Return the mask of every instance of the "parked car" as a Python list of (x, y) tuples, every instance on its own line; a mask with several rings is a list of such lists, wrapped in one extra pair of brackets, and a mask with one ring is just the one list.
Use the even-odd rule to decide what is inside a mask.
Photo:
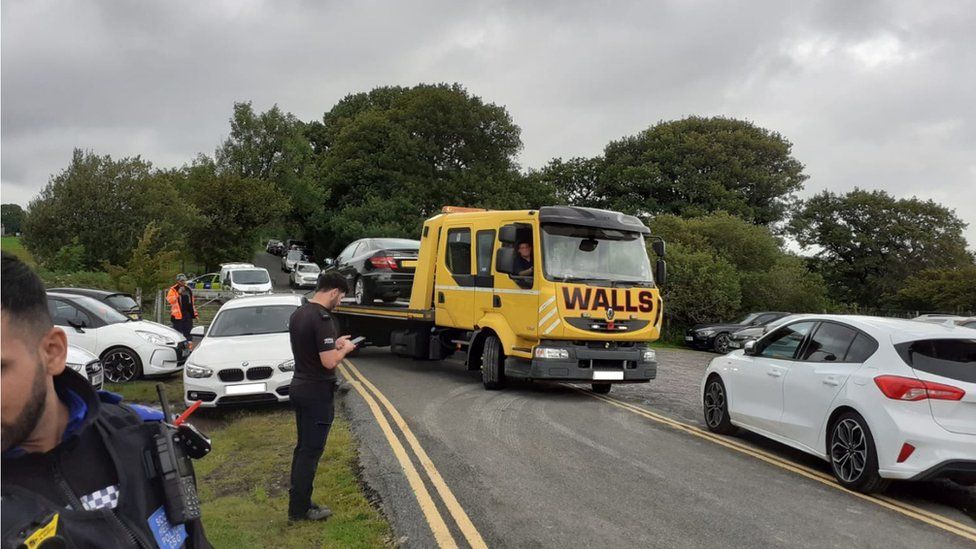
[(283, 253), (281, 261), (281, 268), (283, 272), (291, 273), (294, 269), (297, 263), (307, 261), (303, 250), (297, 249), (290, 249), (284, 253)]
[(740, 349), (744, 347), (745, 342), (757, 339), (766, 333), (785, 323), (800, 317), (801, 315), (787, 315), (762, 326), (755, 326), (739, 330), (732, 333), (729, 343), (730, 349)]
[(92, 353), (78, 346), (69, 344), (67, 349), (66, 366), (77, 372), (86, 378), (96, 390), (102, 390), (104, 381), (103, 371), (100, 359)]
[(321, 269), (317, 264), (310, 262), (299, 262), (296, 265), (289, 278), (289, 283), (292, 288), (314, 288), (317, 282)]
[(193, 295), (199, 300), (213, 300), (220, 299), (225, 294), (221, 283), (219, 273), (208, 273), (193, 278), (187, 281), (187, 286), (193, 291)]
[(143, 376), (169, 374), (180, 370), (189, 352), (187, 343), (182, 334), (165, 325), (143, 320), (134, 320), (123, 315), (110, 306), (86, 296), (48, 291), (48, 307), (54, 324), (64, 329), (69, 342), (101, 358), (105, 380), (117, 383), (128, 382)]
[(49, 290), (53, 292), (88, 296), (106, 304), (123, 314), (135, 320), (141, 320), (142, 311), (140, 305), (131, 294), (120, 292), (109, 291), (96, 289), (76, 288), (57, 288)]
[(266, 252), (275, 255), (280, 255), (280, 251), (284, 249), (284, 244), (280, 240), (272, 239), (267, 242), (266, 248)]
[(898, 319), (836, 315), (810, 315), (787, 323), (741, 349), (712, 360), (704, 375), (700, 397), (707, 427), (716, 433), (731, 434), (741, 427), (829, 461), (836, 480), (846, 488), (865, 492), (882, 491), (890, 479), (925, 480), (944, 476), (965, 483), (976, 483), (976, 338), (970, 329)]
[(941, 314), (926, 314), (914, 318), (913, 320), (931, 323), (948, 324), (972, 328), (976, 328), (976, 317), (969, 317), (957, 315)]
[(270, 275), (267, 269), (248, 263), (233, 263), (231, 264), (222, 264), (220, 273), (221, 287), (224, 293), (239, 297), (249, 295), (256, 295), (272, 293), (273, 287)]
[(685, 336), (685, 343), (690, 347), (717, 352), (723, 354), (730, 350), (731, 334), (742, 329), (752, 327), (762, 327), (773, 321), (791, 314), (787, 312), (756, 312), (748, 314), (737, 322), (706, 324), (699, 324), (688, 330)]
[(295, 239), (287, 239), (284, 245), (285, 250), (297, 249), (304, 250), (306, 246), (305, 242)]
[(247, 297), (232, 300), (222, 306), (209, 327), (197, 326), (194, 330), (194, 336), (203, 336), (187, 363), (183, 374), (184, 398), (187, 405), (197, 400), (203, 401), (201, 406), (212, 407), (228, 404), (245, 404), (287, 401), (294, 368), (288, 329), (289, 317), (302, 303), (302, 296), (291, 294)]
[(410, 295), (420, 244), (418, 240), (384, 238), (371, 238), (357, 240), (350, 244), (333, 260), (326, 260), (325, 272), (337, 272), (344, 276), (353, 290), (356, 303), (364, 305), (373, 303), (379, 297), (385, 302), (393, 302), (400, 297)]

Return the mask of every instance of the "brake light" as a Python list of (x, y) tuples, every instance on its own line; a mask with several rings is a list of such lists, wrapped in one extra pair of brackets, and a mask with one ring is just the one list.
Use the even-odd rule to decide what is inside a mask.
[(369, 260), (373, 267), (377, 269), (385, 269), (396, 270), (397, 266), (396, 262), (394, 258), (389, 256), (378, 256), (370, 258)]
[(886, 397), (896, 400), (909, 401), (918, 401), (927, 399), (959, 401), (964, 397), (965, 391), (956, 387), (907, 377), (885, 375), (874, 378), (875, 383)]

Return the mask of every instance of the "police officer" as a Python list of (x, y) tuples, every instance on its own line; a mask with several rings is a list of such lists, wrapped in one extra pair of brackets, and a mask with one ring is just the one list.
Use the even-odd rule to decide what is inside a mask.
[(2, 392), (0, 441), (2, 445), (2, 503), (0, 533), (2, 547), (18, 547), (22, 542), (30, 547), (210, 547), (199, 519), (175, 525), (168, 522), (161, 480), (146, 466), (162, 414), (152, 409), (122, 404), (117, 394), (96, 393), (84, 377), (65, 366), (67, 347), (66, 333), (53, 326), (42, 281), (23, 262), (4, 251), (0, 276), (2, 287)]
[(325, 520), (333, 513), (327, 507), (315, 505), (310, 501), (318, 462), (323, 452), (334, 416), (334, 401), (337, 381), (335, 370), (340, 361), (357, 348), (347, 336), (338, 336), (336, 324), (330, 313), (337, 306), (348, 291), (348, 286), (344, 277), (337, 273), (326, 273), (319, 276), (314, 296), (292, 314), (289, 324), (291, 346), (295, 363), (294, 373), (289, 393), (291, 402), (296, 414), (297, 440), (293, 455), (288, 515), (290, 520)]

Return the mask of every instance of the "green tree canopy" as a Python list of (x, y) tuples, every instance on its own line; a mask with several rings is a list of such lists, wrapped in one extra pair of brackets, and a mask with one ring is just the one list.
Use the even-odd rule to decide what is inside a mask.
[(842, 195), (825, 191), (807, 200), (791, 221), (789, 227), (799, 243), (814, 252), (818, 268), (838, 296), (838, 300), (868, 306), (879, 306), (897, 294), (908, 278), (924, 269), (961, 268), (972, 264), (962, 232), (966, 225), (950, 210), (930, 200), (897, 199), (884, 191), (854, 190)]
[(924, 312), (946, 312), (976, 314), (976, 264), (953, 269), (925, 269), (908, 278), (891, 301), (899, 307)]
[(4, 204), (0, 205), (0, 219), (7, 234), (12, 234), (21, 233), (23, 222), (26, 212), (19, 204), (10, 204)]
[(24, 223), (25, 244), (42, 262), (53, 258), (57, 252), (70, 243), (84, 247), (83, 266), (90, 269), (99, 265), (103, 259), (116, 264), (126, 262), (148, 223), (154, 222), (158, 228), (158, 238), (165, 242), (179, 241), (196, 215), (195, 209), (181, 200), (171, 182), (155, 174), (150, 164), (138, 157), (117, 160), (76, 149), (68, 167), (50, 180), (39, 196), (30, 203)]
[(598, 202), (606, 207), (634, 214), (673, 214), (687, 217), (698, 216), (717, 211), (725, 211), (756, 224), (769, 225), (783, 220), (796, 191), (800, 190), (805, 179), (802, 164), (791, 155), (792, 144), (779, 134), (745, 121), (719, 117), (712, 118), (690, 117), (680, 120), (659, 123), (636, 135), (612, 142), (605, 148), (599, 197)]

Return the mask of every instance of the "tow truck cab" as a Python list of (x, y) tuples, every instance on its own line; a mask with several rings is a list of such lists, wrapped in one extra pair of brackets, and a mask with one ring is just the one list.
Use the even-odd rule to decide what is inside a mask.
[(468, 369), (486, 371), (484, 359), (494, 362), (496, 381), (508, 377), (589, 382), (606, 387), (615, 382), (645, 382), (656, 377), (656, 358), (648, 343), (660, 337), (662, 302), (658, 286), (665, 278), (664, 241), (653, 239), (653, 249), (659, 257), (653, 271), (645, 247), (650, 231), (635, 217), (616, 212), (574, 207), (555, 206), (523, 211), (490, 211), (448, 207), (424, 224), (409, 308), (387, 312), (399, 316), (399, 322), (378, 329), (378, 324), (364, 321), (368, 313), (343, 304), (337, 311), (350, 333), (362, 333), (375, 345), (389, 344), (396, 355), (438, 360), (459, 351), (465, 352)]

